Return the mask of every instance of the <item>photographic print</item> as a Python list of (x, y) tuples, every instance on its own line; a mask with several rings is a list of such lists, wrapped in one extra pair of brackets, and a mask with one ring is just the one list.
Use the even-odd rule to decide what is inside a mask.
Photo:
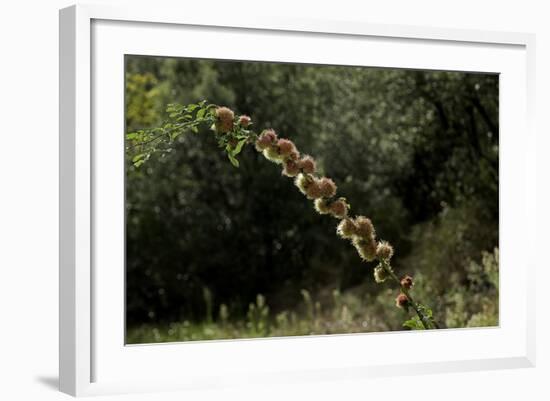
[(499, 74), (369, 67), (216, 60), (125, 55), (126, 344), (487, 327), (499, 325)]

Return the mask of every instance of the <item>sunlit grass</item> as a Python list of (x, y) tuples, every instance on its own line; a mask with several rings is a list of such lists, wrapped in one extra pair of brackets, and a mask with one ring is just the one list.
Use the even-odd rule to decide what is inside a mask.
[(331, 306), (323, 308), (319, 302), (314, 302), (308, 291), (302, 290), (303, 303), (299, 312), (283, 311), (272, 315), (263, 295), (258, 295), (255, 303), (250, 304), (245, 318), (232, 320), (228, 314), (226, 305), (222, 305), (216, 321), (208, 323), (208, 318), (203, 322), (193, 322), (187, 321), (172, 323), (163, 327), (149, 324), (129, 328), (127, 334), (127, 344), (226, 339), (292, 336), (355, 333), (380, 330), (372, 328), (366, 313), (368, 309), (364, 303), (348, 294), (345, 303), (338, 291), (333, 291)]

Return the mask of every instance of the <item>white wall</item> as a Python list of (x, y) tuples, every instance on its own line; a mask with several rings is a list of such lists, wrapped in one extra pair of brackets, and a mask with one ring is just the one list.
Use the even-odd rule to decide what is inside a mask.
[[(0, 41), (2, 50), (0, 64), (0, 326), (0, 400), (52, 400), (68, 398), (56, 391), (57, 369), (57, 275), (58, 105), (58, 31), (57, 10), (72, 3), (60, 0), (3, 1), (0, 11)], [(537, 126), (539, 138), (539, 243), (541, 259), (548, 240), (549, 210), (542, 207), (549, 204), (550, 191), (541, 184), (549, 182), (550, 158), (543, 153), (550, 143), (545, 117), (549, 110), (550, 30), (544, 1), (484, 1), (480, 0), (440, 1), (388, 1), (312, 1), (282, 0), (266, 1), (167, 1), (157, 0), (151, 3), (158, 7), (168, 4), (177, 4), (190, 12), (224, 13), (228, 8), (239, 8), (244, 14), (251, 8), (261, 7), (263, 14), (289, 15), (300, 17), (364, 20), (369, 22), (531, 32), (537, 33)], [(547, 318), (549, 297), (545, 295), (547, 261), (542, 259), (538, 267), (538, 367), (533, 369), (377, 379), (357, 383), (341, 382), (268, 389), (261, 393), (231, 390), (224, 393), (224, 399), (367, 399), (383, 398), (389, 400), (405, 397), (410, 400), (431, 399), (459, 400), (467, 397), (541, 400), (548, 399), (546, 382), (550, 376), (550, 352), (547, 339), (550, 335), (550, 325)], [(163, 400), (184, 398), (183, 394), (167, 393), (154, 395), (124, 396), (119, 398), (135, 400)], [(217, 400), (221, 395), (212, 391), (199, 398)], [(138, 1), (104, 1), (96, 3), (126, 4)], [(194, 393), (186, 399), (199, 399)]]

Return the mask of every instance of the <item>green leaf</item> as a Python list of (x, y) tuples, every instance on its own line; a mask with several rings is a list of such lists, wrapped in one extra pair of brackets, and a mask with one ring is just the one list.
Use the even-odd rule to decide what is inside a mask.
[(197, 119), (199, 119), (203, 118), (206, 111), (206, 109), (202, 108), (197, 112)]
[(172, 112), (177, 111), (177, 106), (179, 105), (175, 104), (168, 104), (166, 108), (166, 112), (170, 113)]
[(126, 134), (126, 139), (128, 140), (132, 140), (137, 138), (138, 137), (138, 133), (137, 132), (134, 132)]
[(179, 132), (177, 131), (169, 131), (168, 134), (170, 142), (171, 142), (175, 139), (176, 139), (179, 134)]
[(413, 316), (412, 318), (408, 320), (403, 323), (403, 327), (407, 327), (411, 329), (412, 330), (422, 330), (425, 328), (424, 327), (418, 316)]
[(239, 167), (239, 163), (237, 159), (229, 152), (227, 152), (228, 157), (230, 161), (233, 166), (238, 168)]
[(234, 156), (238, 155), (241, 151), (243, 147), (247, 140), (248, 139), (241, 139), (237, 144), (235, 148), (231, 152), (233, 156)]
[(144, 153), (143, 153), (135, 155), (132, 159), (132, 162), (135, 163), (138, 161), (139, 161), (145, 158), (146, 154)]
[(432, 317), (433, 319), (433, 312), (428, 306), (418, 303), (417, 306), (424, 315), (431, 319)]
[(192, 115), (190, 114), (186, 114), (179, 116), (177, 119), (178, 122), (182, 122), (185, 121), (190, 120), (192, 119)]

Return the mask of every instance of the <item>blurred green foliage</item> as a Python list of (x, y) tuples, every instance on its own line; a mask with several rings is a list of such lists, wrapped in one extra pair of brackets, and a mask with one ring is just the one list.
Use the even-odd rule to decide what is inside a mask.
[[(355, 289), (342, 294), (336, 289), (316, 300), (307, 290), (301, 289), (302, 300), (290, 310), (283, 310), (273, 315), (264, 296), (258, 294), (255, 301), (250, 303), (246, 315), (234, 317), (229, 314), (227, 305), (221, 304), (214, 320), (212, 316), (210, 295), (204, 297), (207, 310), (204, 320), (192, 322), (188, 320), (166, 324), (143, 324), (134, 327), (128, 332), (127, 343), (134, 344), (179, 341), (314, 335), (346, 333), (377, 332), (396, 329), (395, 322), (401, 321), (405, 312), (394, 307), (390, 302), (395, 295), (391, 290), (383, 291), (373, 298)], [(468, 285), (452, 288), (441, 297), (438, 312), (445, 316), (444, 327), (454, 328), (498, 326), (498, 247), (492, 252), (483, 252), (481, 262), (470, 260), (465, 267), (469, 280)], [(402, 326), (412, 329), (424, 329), (418, 317), (415, 315)], [(421, 278), (418, 285), (423, 285), (425, 281)], [(426, 291), (421, 291), (423, 296), (427, 296)], [(205, 294), (209, 294), (209, 290), (205, 288)], [(431, 317), (431, 311), (426, 314)]]
[[(126, 132), (157, 126), (166, 118), (164, 111), (169, 103), (189, 104), (206, 99), (252, 117), (256, 129), (273, 127), (281, 136), (293, 139), (298, 148), (314, 156), (324, 173), (334, 179), (356, 213), (372, 217), (380, 237), (391, 242), (396, 249), (393, 265), (398, 274), (412, 274), (415, 279), (415, 298), (430, 305), (443, 328), (495, 324), (498, 320), (498, 286), (492, 281), (498, 274), (498, 262), (489, 280), (485, 261), (473, 268), (483, 251), (491, 251), (498, 246), (498, 75), (488, 74), (249, 62), (238, 62), (126, 56)], [(141, 168), (135, 168), (127, 156), (126, 206), (127, 212), (127, 318), (129, 342), (219, 338), (238, 336), (279, 335), (336, 332), (400, 330), (404, 312), (394, 307), (395, 292), (373, 282), (371, 266), (361, 262), (349, 245), (335, 236), (334, 220), (317, 215), (281, 171), (248, 147), (239, 155), (240, 169), (231, 168), (208, 129), (178, 137), (174, 152), (154, 157)], [(344, 304), (349, 326), (334, 324), (342, 320)], [(347, 302), (337, 307), (334, 293)], [(330, 325), (321, 330), (315, 319)]]

